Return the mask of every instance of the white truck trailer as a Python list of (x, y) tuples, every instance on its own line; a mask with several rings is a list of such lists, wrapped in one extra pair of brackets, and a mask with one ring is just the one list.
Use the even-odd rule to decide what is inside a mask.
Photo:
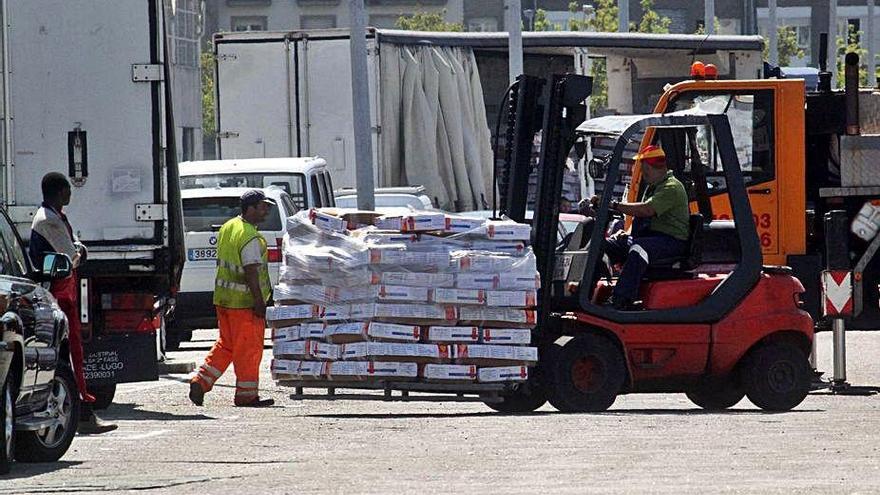
[[(464, 210), (485, 208), (491, 201), (492, 156), (490, 138), (508, 82), (507, 33), (445, 33), (368, 29), (367, 39), (376, 186), (424, 185), (439, 207)], [(277, 32), (226, 33), (215, 34), (217, 145), (220, 159), (320, 155), (328, 161), (337, 187), (355, 187), (349, 36), (348, 29)], [(694, 55), (718, 67), (720, 78), (756, 78), (762, 69), (760, 36), (653, 35), (630, 33), (523, 33), (525, 73), (535, 75), (570, 72), (589, 75), (591, 59), (606, 58), (608, 77), (608, 113), (650, 113), (665, 84), (686, 78)]]
[(63, 172), (73, 185), (72, 200), (66, 211), (79, 239), (89, 248), (89, 258), (80, 268), (81, 319), (85, 340), (87, 378), (101, 405), (110, 403), (116, 383), (158, 379), (157, 335), (161, 335), (165, 315), (172, 305), (184, 259), (180, 200), (170, 95), (162, 0), (2, 0), (2, 161), (2, 202), (26, 240), (33, 215), (41, 203), (40, 179), (50, 171)]

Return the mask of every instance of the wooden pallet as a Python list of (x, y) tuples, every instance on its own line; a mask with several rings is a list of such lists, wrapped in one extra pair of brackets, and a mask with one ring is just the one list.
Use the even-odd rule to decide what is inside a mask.
[[(468, 402), (497, 403), (503, 401), (501, 394), (517, 385), (513, 383), (486, 384), (466, 383), (431, 383), (400, 381), (352, 381), (300, 380), (278, 380), (277, 385), (295, 388), (295, 393), (289, 396), (294, 400), (358, 400), (420, 402)], [(358, 392), (339, 393), (340, 388), (347, 391), (358, 390)], [(317, 392), (307, 393), (305, 389), (317, 389)]]

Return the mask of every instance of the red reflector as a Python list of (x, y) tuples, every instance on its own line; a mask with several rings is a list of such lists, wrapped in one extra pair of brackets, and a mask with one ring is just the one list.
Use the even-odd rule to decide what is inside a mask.
[(283, 238), (276, 238), (276, 247), (269, 247), (268, 250), (267, 257), (269, 262), (282, 262), (282, 254)]
[(103, 312), (104, 324), (104, 330), (113, 333), (144, 333), (153, 332), (160, 328), (161, 320), (160, 316), (155, 314), (151, 311), (140, 311), (136, 310), (120, 311), (109, 310)]
[(156, 300), (156, 295), (148, 293), (116, 293), (112, 294), (101, 294), (102, 309), (109, 310), (153, 310)]

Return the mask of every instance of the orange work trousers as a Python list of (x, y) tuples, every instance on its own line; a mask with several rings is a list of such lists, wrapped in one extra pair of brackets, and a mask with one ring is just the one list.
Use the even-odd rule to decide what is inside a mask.
[(259, 368), (262, 358), (265, 328), (265, 320), (257, 316), (252, 309), (235, 309), (216, 306), (220, 336), (208, 354), (193, 381), (200, 384), (205, 393), (210, 391), (217, 379), (221, 377), (230, 364), (233, 364), (236, 377), (235, 405), (246, 404), (258, 398)]

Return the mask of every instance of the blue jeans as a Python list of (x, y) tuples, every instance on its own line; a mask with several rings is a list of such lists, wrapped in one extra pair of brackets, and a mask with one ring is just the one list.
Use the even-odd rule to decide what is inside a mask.
[(684, 255), (687, 247), (686, 242), (661, 233), (646, 231), (637, 236), (605, 240), (604, 245), (605, 251), (613, 262), (618, 263), (623, 262), (623, 268), (613, 292), (614, 301), (632, 302), (637, 300), (641, 280), (651, 263), (651, 259), (658, 260)]

